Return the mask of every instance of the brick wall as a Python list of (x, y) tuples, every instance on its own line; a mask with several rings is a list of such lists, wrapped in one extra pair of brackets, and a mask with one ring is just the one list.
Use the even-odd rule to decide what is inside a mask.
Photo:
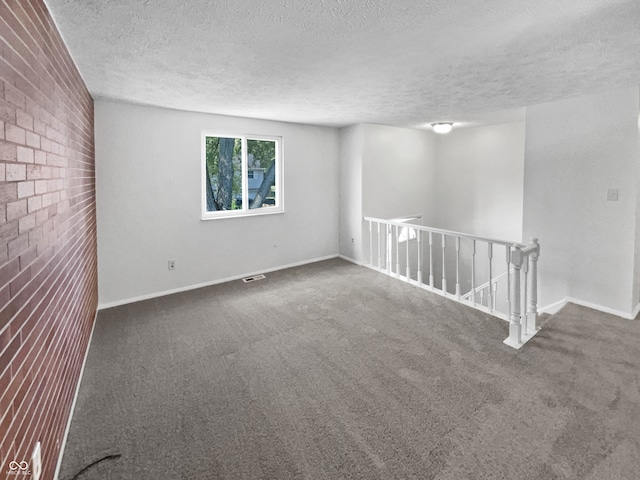
[(0, 478), (8, 477), (9, 461), (29, 460), (36, 441), (41, 441), (43, 450), (43, 478), (52, 480), (97, 305), (97, 281), (93, 112), (93, 102), (50, 17), (42, 0), (0, 0), (0, 395)]

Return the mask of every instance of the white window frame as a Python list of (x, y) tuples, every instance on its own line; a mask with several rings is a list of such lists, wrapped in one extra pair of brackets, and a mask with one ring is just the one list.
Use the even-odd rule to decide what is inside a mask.
[[(206, 220), (276, 214), (284, 213), (283, 157), (283, 137), (268, 135), (206, 130), (202, 130), (201, 135), (201, 219)], [(240, 138), (242, 143), (241, 153), (242, 177), (242, 210), (207, 211), (206, 184), (207, 169), (206, 164), (206, 137)], [(263, 208), (249, 209), (248, 193), (248, 163), (247, 140), (257, 140), (274, 141), (276, 154), (275, 163), (275, 182), (276, 188), (275, 205)]]

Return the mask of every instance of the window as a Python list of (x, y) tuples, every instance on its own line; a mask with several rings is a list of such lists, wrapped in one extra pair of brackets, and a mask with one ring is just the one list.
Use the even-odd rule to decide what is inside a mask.
[(398, 227), (400, 230), (398, 236), (398, 242), (401, 243), (406, 242), (409, 240), (413, 240), (417, 238), (417, 230), (409, 227), (404, 226), (402, 227)]
[(202, 193), (202, 218), (207, 219), (225, 217), (277, 213), (283, 212), (282, 191), (282, 137), (236, 134), (223, 134), (212, 132), (203, 132), (202, 137)]
[[(417, 230), (408, 226), (398, 227), (398, 242), (401, 243), (407, 242), (411, 240), (415, 240), (417, 237)], [(422, 224), (422, 214), (418, 215), (414, 215), (406, 217), (401, 217), (393, 218), (392, 220), (397, 222), (408, 223), (412, 222), (417, 225)]]

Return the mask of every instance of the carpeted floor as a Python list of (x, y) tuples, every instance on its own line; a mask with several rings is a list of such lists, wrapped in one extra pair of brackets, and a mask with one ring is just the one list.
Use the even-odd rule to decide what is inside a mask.
[(60, 479), (69, 480), (86, 465), (109, 454), (122, 454), (87, 469), (79, 479), (444, 479), (595, 480), (635, 479), (640, 478), (640, 324), (569, 305), (547, 322), (543, 331), (519, 352), (503, 345), (507, 323), (365, 268), (337, 259), (269, 274), (265, 280), (245, 285), (239, 281), (100, 311), (66, 448)]

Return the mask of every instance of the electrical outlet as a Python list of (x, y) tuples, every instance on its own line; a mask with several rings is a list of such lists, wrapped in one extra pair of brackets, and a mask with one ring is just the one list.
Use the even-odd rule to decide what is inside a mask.
[(611, 188), (607, 190), (607, 201), (618, 201), (618, 189), (614, 188)]
[(39, 480), (42, 472), (41, 449), (41, 443), (37, 442), (32, 454), (31, 463), (31, 480)]
[(168, 270), (172, 271), (175, 270), (176, 264), (175, 266), (176, 261), (174, 260), (169, 260), (168, 263)]

